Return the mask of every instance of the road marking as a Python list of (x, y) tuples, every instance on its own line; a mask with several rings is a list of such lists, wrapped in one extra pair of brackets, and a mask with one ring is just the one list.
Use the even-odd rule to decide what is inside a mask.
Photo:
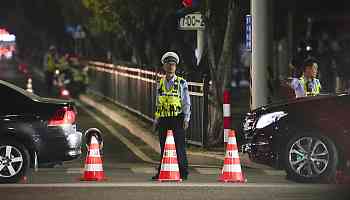
[(241, 184), (219, 183), (187, 183), (183, 182), (179, 183), (175, 182), (128, 182), (126, 183), (64, 183), (42, 184), (1, 184), (0, 188), (49, 188), (47, 187), (54, 188), (84, 188), (89, 187), (87, 188), (116, 187), (138, 187), (136, 188), (145, 187), (169, 187), (167, 188), (174, 187), (193, 187), (198, 188), (207, 187), (228, 188), (301, 188), (306, 189), (304, 188), (317, 189), (326, 189), (328, 190), (332, 188), (339, 188), (338, 185), (314, 184), (310, 185), (311, 184), (256, 184), (252, 183), (246, 184)]
[(88, 114), (93, 118), (107, 129), (111, 134), (115, 136), (123, 143), (137, 156), (142, 160), (146, 162), (152, 163), (154, 164), (159, 163), (153, 160), (141, 151), (136, 145), (131, 142), (124, 136), (119, 133), (118, 132), (115, 128), (107, 123), (102, 119), (94, 114), (93, 112), (89, 110), (82, 104), (76, 101), (76, 104), (80, 107)]

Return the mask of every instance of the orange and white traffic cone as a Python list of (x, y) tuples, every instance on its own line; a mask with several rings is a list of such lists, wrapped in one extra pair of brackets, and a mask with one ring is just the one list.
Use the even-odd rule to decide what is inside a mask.
[(163, 156), (161, 163), (161, 167), (158, 179), (158, 181), (183, 181), (180, 177), (179, 167), (177, 157), (176, 148), (172, 130), (168, 130), (167, 132), (167, 136), (164, 149)]
[(85, 165), (84, 174), (82, 178), (79, 180), (84, 181), (102, 181), (106, 179), (103, 168), (102, 164), (102, 160), (100, 155), (100, 151), (99, 144), (95, 136), (92, 136), (88, 151), (88, 155), (85, 161)]
[(225, 156), (223, 170), (222, 168), (222, 173), (219, 178), (219, 181), (224, 182), (226, 182), (245, 183), (246, 181), (243, 175), (241, 167), (240, 161), (237, 144), (236, 141), (235, 132), (232, 130), (230, 130), (228, 136), (228, 142), (226, 148), (226, 152)]

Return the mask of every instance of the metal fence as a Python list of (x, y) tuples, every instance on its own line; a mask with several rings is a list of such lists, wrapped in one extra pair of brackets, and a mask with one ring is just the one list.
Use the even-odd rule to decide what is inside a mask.
[[(155, 109), (156, 91), (156, 83), (163, 75), (150, 71), (134, 68), (130, 68), (122, 66), (98, 62), (88, 62), (89, 67), (90, 81), (89, 91), (95, 94), (106, 98), (120, 106), (125, 108), (141, 116), (150, 121), (153, 121)], [(189, 128), (186, 135), (188, 143), (203, 146), (205, 138), (204, 137), (204, 106), (203, 83), (188, 82), (191, 99), (191, 119)]]

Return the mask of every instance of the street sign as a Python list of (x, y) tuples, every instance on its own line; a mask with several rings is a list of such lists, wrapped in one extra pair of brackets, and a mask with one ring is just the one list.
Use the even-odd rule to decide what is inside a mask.
[(199, 13), (191, 13), (193, 14), (189, 14), (181, 18), (180, 17), (179, 24), (179, 29), (182, 30), (204, 30), (205, 28), (204, 17)]
[(252, 49), (252, 16), (250, 15), (246, 15), (245, 18), (245, 48), (247, 51), (251, 51)]

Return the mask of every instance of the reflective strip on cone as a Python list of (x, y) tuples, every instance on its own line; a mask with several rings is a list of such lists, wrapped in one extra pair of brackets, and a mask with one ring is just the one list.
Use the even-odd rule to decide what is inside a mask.
[(171, 137), (167, 137), (166, 142), (165, 144), (168, 145), (175, 145), (175, 142), (173, 136), (169, 136)]
[(86, 164), (85, 167), (85, 171), (103, 171), (103, 168), (101, 164)]
[(88, 156), (91, 157), (100, 157), (100, 154), (99, 149), (91, 149), (93, 150), (89, 150)]
[(241, 165), (239, 164), (230, 164), (228, 165), (224, 165), (223, 169), (223, 173), (228, 172), (235, 172), (239, 173), (237, 172), (241, 173), (242, 172), (241, 167)]
[(179, 168), (177, 163), (175, 164), (169, 164), (165, 163), (161, 165), (161, 171), (174, 171), (179, 172)]
[(166, 150), (163, 154), (163, 158), (169, 157), (173, 158), (177, 158), (176, 149), (172, 150)]
[(231, 137), (231, 138), (228, 139), (228, 144), (232, 144), (236, 145), (237, 144), (236, 139)]
[(227, 152), (226, 150), (225, 158), (238, 158), (239, 160), (239, 152), (236, 150), (228, 150)]

